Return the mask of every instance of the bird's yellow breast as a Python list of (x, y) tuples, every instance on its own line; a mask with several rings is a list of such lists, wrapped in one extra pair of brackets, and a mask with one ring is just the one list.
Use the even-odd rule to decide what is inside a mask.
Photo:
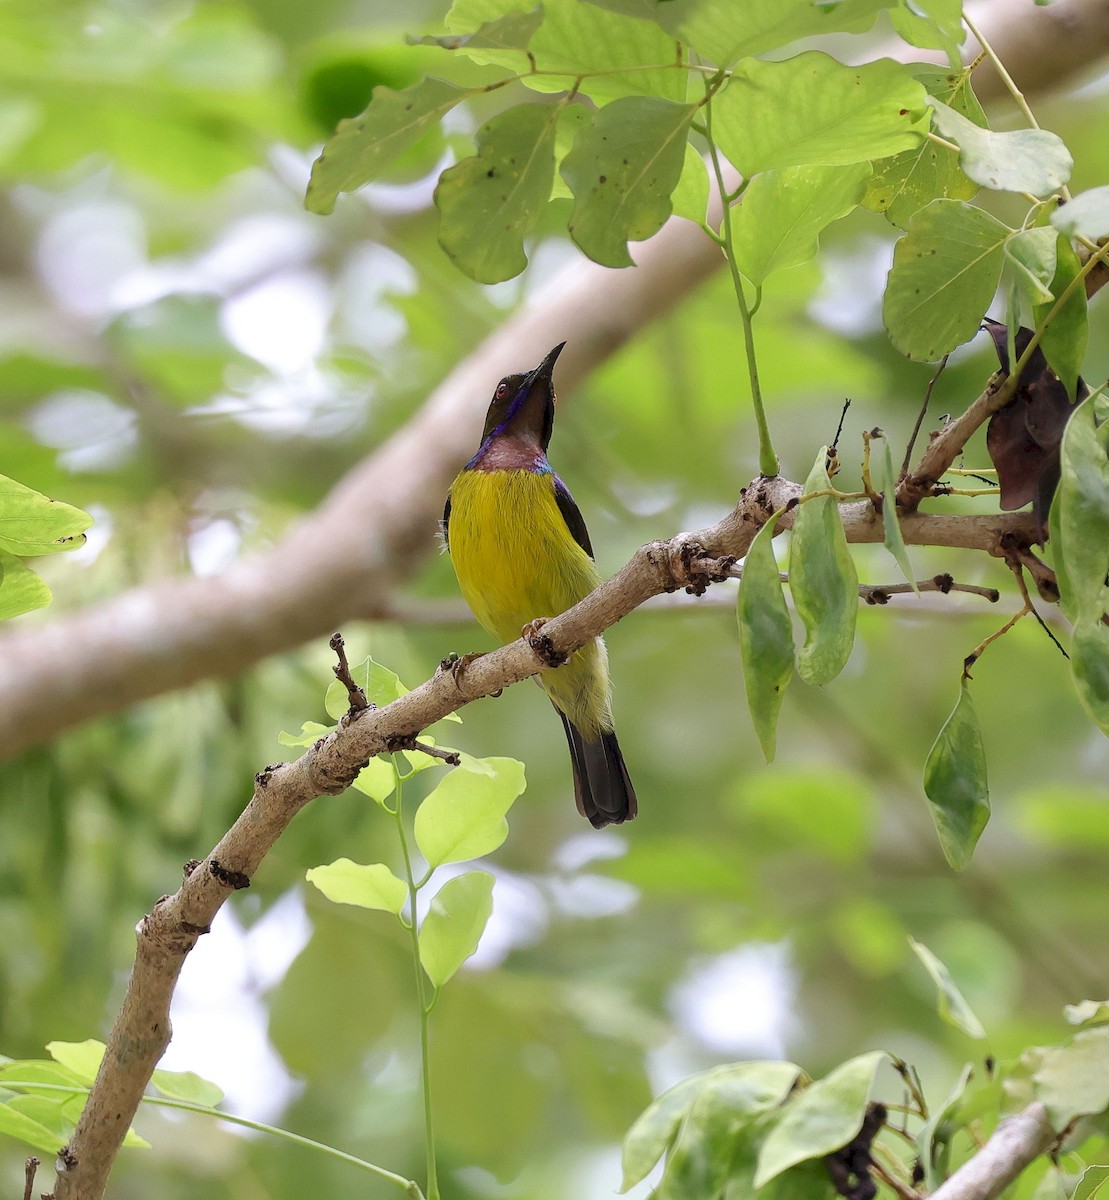
[(452, 484), (449, 547), (461, 590), (480, 624), (504, 643), (519, 638), (522, 626), (536, 617), (550, 617), (561, 613), (589, 594), (601, 581), (592, 560), (574, 540), (556, 503), (554, 474), (524, 470), (463, 471)]

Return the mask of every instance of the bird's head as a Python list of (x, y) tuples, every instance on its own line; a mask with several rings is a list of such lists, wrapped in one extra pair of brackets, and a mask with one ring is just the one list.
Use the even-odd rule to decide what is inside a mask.
[(565, 343), (561, 343), (550, 351), (540, 364), (530, 372), (506, 376), (497, 384), (488, 411), (482, 437), (483, 443), (492, 438), (507, 434), (533, 437), (544, 452), (549, 444), (553, 428), (555, 397), (553, 374), (554, 365)]

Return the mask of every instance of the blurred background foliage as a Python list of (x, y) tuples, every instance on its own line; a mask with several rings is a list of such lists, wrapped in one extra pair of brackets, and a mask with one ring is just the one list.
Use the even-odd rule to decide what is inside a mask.
[[(914, 1061), (938, 1100), (972, 1047), (936, 1018), (932, 986), (909, 952), (910, 933), (945, 959), (1004, 1057), (1063, 1035), (1062, 1004), (1107, 993), (1103, 867), (1109, 843), (1109, 747), (1082, 714), (1059, 652), (1026, 620), (976, 666), (974, 690), (988, 753), (995, 814), (968, 872), (956, 877), (942, 862), (918, 780), (926, 751), (955, 700), (963, 656), (1019, 606), (1005, 566), (964, 553), (914, 551), (918, 572), (1001, 586), (998, 610), (971, 596), (865, 610), (851, 666), (825, 691), (793, 682), (780, 729), (778, 763), (764, 768), (745, 709), (730, 591), (651, 604), (610, 633), (620, 735), (641, 799), (642, 817), (624, 831), (588, 832), (573, 810), (563, 737), (539, 690), (525, 686), (469, 710), (455, 741), (475, 754), (511, 754), (526, 762), (529, 786), (491, 868), (498, 877), (495, 920), (474, 963), (447, 988), (433, 1025), (438, 1127), (452, 1197), (604, 1196), (616, 1187), (616, 1143), (650, 1095), (696, 1068), (733, 1058), (789, 1056), (815, 1074), (872, 1046)], [(158, 577), (211, 573), (274, 538), (409, 415), (455, 362), (576, 254), (551, 222), (520, 281), (484, 289), (459, 275), (437, 247), (431, 197), (437, 166), (477, 128), (482, 112), (462, 112), (412, 151), (393, 178), (342, 201), (331, 219), (308, 215), (301, 204), (310, 160), (338, 118), (362, 110), (374, 85), (406, 86), (426, 70), (474, 80), (481, 69), (401, 40), (405, 30), (439, 32), (443, 0), (365, 0), (10, 2), (0, 8), (0, 440), (3, 472), (97, 517), (84, 551), (41, 564), (57, 599), (26, 626)], [(321, 641), (226, 683), (207, 683), (82, 727), (2, 768), (0, 776), (0, 1050), (36, 1057), (47, 1040), (103, 1036), (120, 997), (139, 915), (176, 884), (183, 860), (205, 853), (249, 796), (253, 772), (281, 755), (276, 734), (322, 714), (331, 656)], [(354, 791), (309, 807), (185, 966), (168, 1066), (199, 1071), (226, 1087), (233, 1107), (416, 1175), (421, 1158), (410, 962), (393, 920), (327, 904), (302, 883), (304, 869), (342, 855), (369, 862), (394, 855), (393, 834), (378, 808)], [(552, 454), (588, 517), (601, 570), (613, 571), (641, 542), (719, 518), (757, 467), (734, 306), (722, 275), (623, 349), (563, 403)], [(861, 430), (880, 425), (901, 448), (930, 374), (890, 350), (878, 314), (894, 231), (860, 215), (829, 231), (820, 260), (775, 279), (757, 322), (760, 365), (785, 474), (801, 479), (850, 398), (843, 457), (856, 461)], [(141, 1116), (155, 1151), (123, 1154), (113, 1195), (226, 1198), (388, 1193), (302, 1151), (161, 1114)], [(428, 531), (426, 565), (397, 600), (397, 621), (345, 629), (353, 659), (370, 650), (414, 685), (449, 651), (486, 648)], [(1076, 152), (1075, 190), (1109, 179), (1105, 76), (1036, 107)], [(982, 337), (941, 378), (932, 412), (965, 406), (995, 365)], [(1095, 303), (1087, 379), (1109, 374), (1108, 309)], [(862, 579), (893, 582), (893, 564), (872, 548), (857, 551)], [(3, 1178), (19, 1178), (20, 1148), (2, 1144)], [(987, 461), (977, 440), (966, 464)]]

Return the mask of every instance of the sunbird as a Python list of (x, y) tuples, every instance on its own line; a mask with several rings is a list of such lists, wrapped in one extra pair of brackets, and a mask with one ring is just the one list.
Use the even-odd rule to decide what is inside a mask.
[[(537, 633), (544, 621), (567, 610), (594, 590), (600, 582), (586, 525), (568, 489), (551, 467), (546, 454), (553, 430), (555, 399), (552, 370), (565, 343), (559, 344), (531, 372), (509, 375), (499, 381), (490, 403), (479, 448), (453, 482), (446, 501), (442, 527), (461, 591), (479, 623), (504, 644)], [(637, 801), (613, 728), (606, 647), (600, 636), (573, 653), (564, 664), (539, 674), (538, 680), (561, 717), (569, 743), (577, 808), (597, 829), (635, 817)]]

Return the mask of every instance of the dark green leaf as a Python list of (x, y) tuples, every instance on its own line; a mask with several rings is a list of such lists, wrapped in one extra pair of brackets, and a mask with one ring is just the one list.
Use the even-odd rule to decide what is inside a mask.
[(751, 181), (733, 218), (733, 236), (736, 259), (741, 273), (759, 287), (771, 273), (807, 262), (817, 254), (819, 235), (828, 225), (852, 212), (862, 197), (871, 169), (868, 163), (857, 163), (842, 167), (810, 166), (792, 167), (761, 173)]
[(370, 105), (358, 116), (341, 121), (335, 133), (327, 142), (313, 166), (305, 203), (310, 211), (326, 215), (333, 211), (339, 192), (355, 190), (373, 181), (397, 158), (451, 109), (477, 89), (461, 88), (440, 79), (428, 77), (400, 92), (381, 86), (375, 88)]
[[(862, 201), (864, 207), (885, 214), (891, 223), (905, 230), (916, 212), (936, 198), (970, 199), (978, 192), (978, 185), (968, 178), (959, 165), (958, 153), (926, 139), (914, 148), (873, 162), (873, 173)], [(968, 72), (934, 67), (916, 67), (913, 75), (925, 88), (928, 93), (947, 104), (977, 125), (986, 126), (985, 114), (972, 91)]]
[(767, 762), (771, 762), (775, 755), (777, 723), (786, 688), (792, 676), (794, 664), (794, 650), (792, 626), (772, 545), (774, 518), (772, 517), (757, 534), (744, 561), (742, 580), (737, 599), (737, 613), (741, 654), (747, 698), (754, 726)]
[[(817, 686), (830, 681), (844, 668), (853, 646), (858, 606), (858, 579), (848, 547), (835, 496), (825, 495), (811, 500), (804, 500), (798, 507), (791, 540), (789, 578), (794, 604), (806, 630), (805, 643), (797, 657), (797, 671), (806, 682)], [(822, 447), (805, 484), (804, 495), (810, 495), (831, 488), (826, 466), (827, 447)]]
[(1067, 183), (1073, 167), (1073, 158), (1063, 141), (1056, 135), (1045, 130), (1027, 129), (1005, 132), (997, 132), (981, 127), (935, 98), (930, 98), (936, 126), (942, 135), (960, 145), (960, 165), (968, 177), (980, 185), (993, 190), (1031, 193), (1037, 196), (1049, 196)]
[(474, 49), (524, 50), (543, 21), (543, 4), (537, 4), (533, 9), (522, 11), (511, 11), (501, 16), (485, 22), (474, 33), (463, 33), (440, 36), (420, 36), (406, 35), (405, 41), (412, 45), (434, 45), (447, 50)]
[(851, 68), (822, 53), (811, 50), (778, 63), (746, 59), (737, 68), (730, 82), (713, 101), (713, 134), (722, 150), (744, 175), (797, 165), (844, 165), (868, 161), (918, 146), (927, 132), (930, 119), (924, 89), (907, 68), (888, 59)]
[(582, 128), (560, 169), (576, 200), (569, 228), (574, 241), (594, 261), (612, 267), (633, 266), (626, 242), (642, 240), (654, 234), (672, 213), (671, 195), (683, 170), (687, 132), (696, 106), (676, 104), (656, 97), (629, 97), (609, 103), (596, 114), (591, 124)]
[[(1040, 344), (1047, 361), (1066, 388), (1069, 399), (1075, 399), (1078, 378), (1086, 351), (1088, 336), (1088, 310), (1085, 289), (1080, 283), (1070, 293), (1063, 305), (1044, 329)], [(1034, 323), (1038, 327), (1044, 322), (1058, 300), (1079, 273), (1081, 265), (1070, 240), (1060, 233), (1057, 240), (1055, 273), (1047, 289), (1053, 298), (1033, 308)]]
[(924, 789), (928, 798), (942, 849), (950, 865), (961, 871), (969, 862), (975, 846), (989, 819), (990, 811), (985, 754), (976, 714), (967, 685), (963, 679), (958, 702), (942, 728), (928, 756), (924, 771)]
[(419, 931), (420, 961), (435, 988), (443, 986), (475, 951), (492, 911), (493, 876), (484, 871), (470, 871), (448, 881), (437, 893)]
[(986, 1033), (979, 1020), (952, 979), (945, 964), (937, 958), (928, 947), (910, 937), (910, 945), (936, 985), (938, 993), (938, 1009), (940, 1017), (974, 1039), (985, 1039)]
[(767, 1136), (759, 1155), (755, 1186), (761, 1188), (789, 1168), (809, 1159), (820, 1157), (844, 1146), (859, 1132), (865, 1115), (868, 1098), (879, 1064), (888, 1057), (883, 1051), (873, 1051), (843, 1063), (827, 1076), (793, 1097), (788, 1103), (780, 1120)]
[(549, 200), (554, 176), (555, 137), (560, 109), (558, 105), (524, 104), (505, 110), (482, 127), (476, 135), (477, 155), (466, 158), (444, 172), (435, 191), (435, 202), (440, 214), (439, 241), (445, 252), (468, 276), (481, 283), (497, 283), (518, 275), (527, 265), (523, 239), (534, 231)]
[(888, 278), (882, 315), (893, 345), (910, 359), (934, 361), (975, 335), (985, 312), (994, 297), (1002, 269), (1005, 242), (1011, 229), (984, 211), (959, 201), (940, 199), (929, 204), (913, 217), (907, 234), (896, 242), (893, 267)]

